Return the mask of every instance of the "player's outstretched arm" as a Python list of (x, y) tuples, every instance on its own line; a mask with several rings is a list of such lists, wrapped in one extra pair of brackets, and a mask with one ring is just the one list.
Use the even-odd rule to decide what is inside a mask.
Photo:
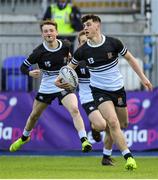
[(140, 67), (135, 57), (128, 51), (127, 52), (124, 57), (125, 57), (125, 58), (128, 62), (132, 68), (137, 74), (141, 80), (141, 82), (147, 90), (152, 90), (153, 88), (152, 84), (151, 83), (148, 79), (143, 72), (143, 71)]

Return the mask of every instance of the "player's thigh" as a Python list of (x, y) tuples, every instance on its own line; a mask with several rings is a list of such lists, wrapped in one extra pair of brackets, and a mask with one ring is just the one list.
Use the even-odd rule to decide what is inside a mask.
[(120, 124), (121, 128), (127, 128), (128, 124), (128, 112), (127, 107), (115, 107), (118, 119), (119, 119)]
[(66, 107), (69, 111), (73, 109), (78, 108), (78, 101), (77, 97), (75, 93), (69, 93), (71, 94), (67, 94), (61, 101), (65, 108)]
[(36, 116), (40, 116), (45, 109), (47, 108), (48, 104), (41, 102), (35, 99), (33, 104), (32, 115)]
[(106, 121), (101, 114), (99, 110), (95, 110), (91, 112), (88, 116), (88, 117), (90, 121), (95, 127), (96, 128), (99, 130), (105, 130), (106, 126)]
[(107, 122), (109, 126), (109, 127), (114, 126), (119, 126), (119, 122), (115, 109), (114, 105), (112, 101), (106, 101), (102, 103), (98, 106), (98, 108), (104, 118), (104, 120), (105, 118)]

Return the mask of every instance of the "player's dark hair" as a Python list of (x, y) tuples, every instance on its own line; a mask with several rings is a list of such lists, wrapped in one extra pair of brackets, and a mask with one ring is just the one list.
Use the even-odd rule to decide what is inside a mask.
[(84, 32), (83, 30), (79, 32), (78, 37), (78, 41), (80, 44), (80, 38), (81, 36), (86, 34), (85, 31)]
[(88, 21), (88, 20), (92, 20), (93, 22), (97, 22), (101, 23), (101, 20), (99, 16), (93, 14), (90, 14), (86, 15), (81, 18), (83, 24), (84, 23)]
[(42, 27), (45, 25), (51, 25), (55, 26), (55, 27), (57, 31), (57, 23), (53, 20), (43, 20), (45, 21), (41, 21), (40, 25), (40, 29), (42, 32)]

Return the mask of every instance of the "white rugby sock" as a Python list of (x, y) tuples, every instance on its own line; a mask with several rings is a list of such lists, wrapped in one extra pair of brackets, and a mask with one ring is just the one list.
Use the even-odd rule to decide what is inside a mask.
[(31, 132), (32, 131), (28, 131), (24, 129), (23, 134), (26, 138), (27, 137), (30, 136)]
[(112, 154), (112, 148), (111, 150), (104, 148), (103, 149), (103, 154), (109, 156), (113, 155)]
[(78, 134), (80, 138), (80, 139), (84, 137), (87, 137), (86, 132), (85, 130), (80, 130), (78, 133)]
[(124, 156), (129, 153), (131, 153), (129, 149), (125, 149), (127, 150), (122, 151), (122, 155)]

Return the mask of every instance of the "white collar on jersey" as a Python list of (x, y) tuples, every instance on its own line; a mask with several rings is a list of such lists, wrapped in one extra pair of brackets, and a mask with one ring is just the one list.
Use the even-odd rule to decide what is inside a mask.
[(103, 45), (104, 41), (105, 43), (106, 38), (102, 33), (101, 37), (102, 35), (102, 42), (98, 44), (94, 45), (91, 44), (89, 39), (88, 41), (87, 39), (87, 42), (88, 46), (93, 47), (98, 47), (102, 45)]
[(48, 47), (46, 42), (44, 40), (43, 44), (44, 48), (48, 51), (53, 52), (59, 51), (57, 50), (61, 49), (62, 45), (62, 42), (61, 41), (57, 39), (57, 40), (59, 44), (59, 46), (58, 47), (54, 49), (52, 47), (52, 49)]

